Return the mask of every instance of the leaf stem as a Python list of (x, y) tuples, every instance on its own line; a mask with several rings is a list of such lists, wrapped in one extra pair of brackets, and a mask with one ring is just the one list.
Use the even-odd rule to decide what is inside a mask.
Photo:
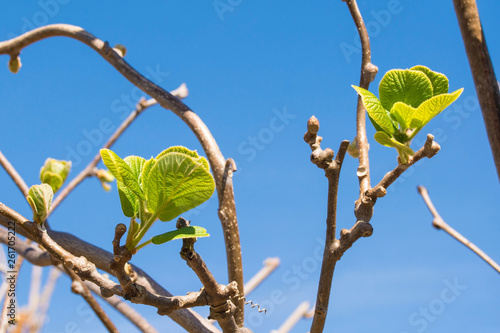
[(136, 247), (135, 250), (137, 251), (142, 248), (146, 246), (147, 245), (152, 243), (152, 237), (151, 239), (145, 242), (144, 242)]

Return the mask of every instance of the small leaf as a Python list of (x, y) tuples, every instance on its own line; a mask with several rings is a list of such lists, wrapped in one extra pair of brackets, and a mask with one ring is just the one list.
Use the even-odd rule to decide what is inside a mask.
[(34, 185), (30, 187), (27, 198), (28, 202), (32, 208), (33, 214), (33, 220), (41, 225), (44, 222), (50, 209), (53, 197), (53, 191), (51, 186), (47, 184), (42, 184), (40, 185)]
[(390, 114), (393, 119), (400, 124), (401, 128), (402, 132), (403, 131), (410, 127), (411, 120), (413, 119), (413, 114), (418, 110), (402, 102), (398, 102), (394, 104), (392, 110), (391, 108)]
[[(377, 97), (369, 91), (357, 86), (351, 85), (358, 93), (361, 96), (363, 104), (365, 107), (372, 122), (377, 130), (382, 130), (392, 135), (396, 130), (395, 126), (389, 115), (389, 113), (382, 105)], [(376, 123), (379, 126), (375, 126)]]
[(204, 237), (208, 237), (209, 235), (205, 229), (201, 227), (195, 226), (190, 226), (182, 228), (159, 235), (152, 237), (152, 244), (161, 244), (175, 239), (194, 238)]
[(433, 88), (430, 80), (423, 72), (414, 70), (407, 70), (395, 69), (387, 72), (382, 79), (379, 86), (379, 93), (380, 101), (383, 107), (388, 110), (391, 110), (394, 104), (398, 102), (402, 102), (415, 108), (416, 108), (423, 102), (433, 96)]
[(183, 153), (175, 152), (170, 152), (160, 157), (151, 169), (147, 176), (144, 177), (144, 187), (147, 200), (147, 207), (150, 212), (158, 216), (161, 221), (169, 221), (181, 214), (199, 205), (209, 199), (213, 194), (215, 187), (214, 181), (212, 176), (206, 168), (206, 164), (197, 159)]
[(376, 132), (374, 136), (374, 139), (379, 143), (385, 146), (392, 147), (402, 151), (411, 156), (415, 154), (413, 150), (407, 146), (397, 141), (386, 133), (384, 132)]
[(433, 89), (433, 96), (448, 93), (449, 83), (448, 78), (444, 74), (430, 70), (430, 69), (424, 66), (419, 65), (411, 68), (411, 70), (415, 70), (423, 72), (427, 76), (431, 82)]
[(100, 151), (104, 164), (117, 180), (117, 182), (121, 182), (127, 188), (140, 199), (144, 200), (145, 198), (143, 193), (138, 179), (137, 170), (133, 171), (131, 167), (123, 160), (116, 154), (112, 151), (108, 149), (101, 149)]
[(413, 119), (411, 122), (411, 127), (419, 130), (423, 127), (433, 118), (443, 111), (447, 107), (453, 103), (461, 94), (463, 92), (463, 88), (457, 90), (452, 93), (438, 95), (431, 98), (420, 105), (414, 114)]
[(58, 160), (50, 158), (47, 158), (45, 162), (40, 171), (40, 179), (42, 183), (50, 184), (54, 193), (58, 191), (67, 177), (71, 168), (71, 161)]

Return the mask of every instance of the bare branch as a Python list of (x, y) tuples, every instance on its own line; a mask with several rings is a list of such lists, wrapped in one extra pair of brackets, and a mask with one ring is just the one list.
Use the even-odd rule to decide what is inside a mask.
[[(121, 287), (98, 272), (96, 266), (113, 275), (109, 267), (109, 262), (113, 258), (112, 254), (85, 242), (72, 235), (51, 230), (43, 230), (36, 224), (28, 220), (0, 202), (0, 224), (7, 225), (9, 221), (13, 221), (22, 227), (15, 232), (39, 243), (56, 259), (62, 263), (65, 267), (74, 271), (84, 280), (88, 280), (101, 287), (102, 296), (123, 295)], [(190, 309), (184, 309), (195, 305), (187, 304), (184, 299), (200, 305), (207, 305), (198, 300), (192, 301), (192, 295), (174, 297), (139, 268), (131, 265), (137, 274), (136, 282), (140, 285), (140, 297), (131, 299), (132, 302), (167, 308), (171, 310), (161, 314), (167, 314), (180, 325), (189, 331), (198, 332), (220, 332), (198, 314)], [(199, 297), (202, 301), (204, 297)]]
[(310, 160), (320, 168), (325, 170), (325, 175), (328, 179), (327, 227), (325, 245), (319, 284), (316, 303), (316, 308), (310, 333), (319, 333), (323, 331), (328, 309), (332, 280), (336, 262), (340, 257), (336, 257), (336, 247), (338, 247), (338, 241), (336, 237), (336, 216), (339, 178), (343, 160), (350, 141), (345, 140), (341, 144), (336, 158), (333, 161), (334, 153), (329, 147), (322, 151), (320, 145), (323, 138), (317, 135), (319, 129), (319, 122), (314, 116), (309, 119), (306, 133), (303, 139), (310, 145), (312, 152)]
[(116, 327), (102, 308), (97, 302), (89, 290), (80, 278), (76, 273), (69, 269), (65, 269), (66, 273), (69, 275), (72, 280), (71, 289), (73, 293), (81, 295), (104, 325), (109, 332), (119, 332)]
[(264, 262), (264, 267), (258, 272), (246, 283), (244, 287), (245, 295), (247, 295), (251, 292), (258, 286), (280, 265), (280, 260), (277, 256), (273, 258), (267, 258)]
[[(85, 179), (95, 175), (95, 168), (102, 158), (99, 152), (93, 159), (68, 185), (63, 188), (59, 194), (54, 200), (51, 206), (50, 215), (61, 202)], [(104, 149), (110, 148), (139, 115), (145, 110), (150, 107), (157, 104), (156, 100), (152, 99), (147, 100), (141, 99), (137, 104), (135, 109), (129, 115), (116, 130), (102, 147)], [(186, 98), (188, 91), (184, 83), (176, 89), (171, 92), (172, 95), (179, 98)]]
[[(230, 299), (238, 299), (239, 293), (236, 282), (232, 282), (227, 285), (219, 285), (201, 257), (194, 249), (194, 244), (197, 238), (187, 238), (182, 240), (183, 244), (180, 252), (181, 258), (185, 260), (188, 266), (195, 272), (203, 286), (203, 290), (206, 294), (207, 300), (210, 307), (210, 314), (209, 319), (213, 319), (217, 320), (224, 333), (241, 332), (235, 320), (234, 314), (236, 309), (234, 305)], [(177, 221), (176, 226), (178, 229), (189, 226), (190, 222), (180, 217)]]
[(500, 266), (480, 249), (475, 245), (446, 223), (441, 217), (434, 206), (429, 196), (426, 188), (422, 186), (418, 186), (418, 190), (425, 202), (427, 206), (434, 218), (432, 225), (437, 229), (441, 229), (448, 233), (451, 236), (475, 253), (488, 264), (500, 274)]
[(103, 300), (107, 302), (121, 313), (128, 319), (138, 328), (145, 333), (157, 333), (157, 330), (138, 313), (131, 307), (120, 298), (116, 296), (105, 298), (101, 295), (98, 287), (94, 284), (84, 281), (85, 286), (91, 291), (96, 294), (103, 298)]
[(475, 0), (453, 0), (457, 17), (475, 85), (478, 98), (480, 104), (487, 133), (497, 171), (497, 174), (500, 179), (500, 95), (499, 88), (487, 46), (479, 15), (477, 6)]
[(23, 179), (8, 160), (2, 153), (0, 150), (0, 165), (3, 167), (22, 193), (24, 197), (28, 196), (28, 193), (29, 189)]
[[(124, 60), (121, 53), (117, 53), (109, 45), (81, 28), (76, 26), (61, 24), (56, 24), (38, 28), (10, 40), (0, 43), (0, 54), (7, 54), (13, 57), (17, 57), (23, 48), (42, 39), (57, 36), (63, 36), (75, 39), (89, 46), (97, 52), (128, 80), (144, 92), (155, 99), (164, 109), (170, 109), (186, 123), (196, 136), (204, 150), (213, 172), (218, 193), (219, 205), (219, 215), (224, 232), (228, 266), (228, 276), (230, 281), (236, 281), (239, 288), (243, 288), (243, 278), (241, 252), (235, 204), (231, 186), (227, 186), (224, 181), (226, 171), (226, 161), (209, 129), (199, 117), (199, 116), (177, 98), (149, 80), (139, 73)], [(239, 301), (235, 303), (238, 308), (236, 318), (239, 327), (243, 327), (244, 311), (243, 302)], [(223, 187), (227, 191), (220, 191)]]
[[(361, 74), (359, 86), (368, 90), (369, 85), (374, 79), (378, 71), (378, 67), (371, 63), (371, 51), (368, 33), (359, 9), (355, 0), (342, 0), (346, 2), (359, 34), (361, 42), (362, 53)], [(366, 134), (366, 113), (360, 97), (358, 97), (356, 119), (356, 142), (359, 152), (359, 165), (357, 174), (359, 179), (360, 189), (360, 195), (370, 188), (369, 154), (368, 155), (369, 146)]]
[[(21, 256), (25, 258), (29, 262), (38, 266), (48, 266), (53, 265), (52, 257), (48, 252), (40, 249), (39, 247), (22, 240), (17, 237), (15, 244), (9, 246), (13, 249)], [(4, 228), (0, 228), (0, 242), (4, 244), (8, 244), (8, 231)]]
[(271, 333), (286, 333), (290, 332), (295, 325), (303, 318), (307, 317), (308, 311), (309, 311), (310, 303), (306, 301), (305, 301), (300, 304), (299, 305), (295, 310), (286, 320), (280, 327), (278, 330), (272, 330)]

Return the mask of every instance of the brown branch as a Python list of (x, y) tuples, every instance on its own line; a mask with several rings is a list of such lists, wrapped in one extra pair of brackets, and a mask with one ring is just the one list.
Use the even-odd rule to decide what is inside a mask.
[[(359, 86), (365, 89), (368, 89), (369, 85), (374, 79), (378, 71), (378, 67), (371, 63), (371, 54), (370, 43), (368, 33), (359, 9), (355, 0), (342, 0), (346, 2), (359, 34), (361, 42), (362, 51), (361, 74)], [(358, 97), (356, 119), (356, 142), (359, 152), (359, 165), (357, 174), (358, 176), (360, 187), (360, 195), (370, 188), (369, 154), (368, 155), (369, 146), (366, 134), (366, 113), (360, 97)]]
[(72, 280), (71, 289), (73, 293), (81, 295), (104, 325), (109, 332), (119, 332), (116, 327), (102, 308), (97, 302), (89, 290), (80, 278), (76, 273), (69, 269), (65, 269), (66, 273), (69, 275)]
[(434, 206), (429, 196), (426, 188), (422, 186), (418, 186), (418, 190), (425, 202), (427, 206), (434, 218), (432, 224), (437, 230), (441, 229), (448, 233), (451, 236), (475, 253), (488, 264), (500, 274), (500, 266), (480, 249), (475, 245), (446, 223), (441, 217)]
[(309, 119), (306, 133), (303, 138), (310, 146), (312, 151), (310, 160), (320, 168), (325, 170), (325, 175), (328, 179), (327, 227), (325, 245), (315, 308), (316, 308), (310, 332), (315, 333), (322, 332), (325, 324), (328, 308), (333, 275), (336, 263), (341, 258), (336, 255), (336, 247), (338, 247), (338, 241), (336, 237), (336, 220), (338, 189), (339, 177), (343, 161), (349, 142), (346, 140), (342, 142), (335, 160), (333, 160), (334, 152), (329, 148), (322, 150), (320, 146), (323, 137), (318, 136), (319, 126), (319, 122), (314, 116)]
[[(51, 209), (48, 215), (50, 215), (55, 209), (82, 181), (88, 177), (91, 177), (95, 175), (95, 169), (97, 165), (101, 160), (101, 156), (99, 152), (93, 159), (76, 177), (72, 179), (70, 183), (62, 189), (58, 196), (54, 200), (51, 206)], [(157, 104), (156, 100), (152, 99), (146, 100), (143, 98), (137, 103), (136, 107), (122, 123), (111, 136), (102, 148), (107, 149), (111, 147), (132, 123), (143, 111), (152, 106)], [(186, 98), (188, 92), (185, 84), (181, 84), (181, 86), (171, 92), (172, 95), (179, 98)]]
[(482, 111), (483, 117), (497, 172), (498, 177), (500, 177), (500, 95), (499, 88), (487, 46), (479, 15), (477, 6), (475, 0), (453, 0), (454, 6), (469, 62), (478, 98)]
[(108, 303), (133, 323), (141, 332), (148, 333), (157, 333), (157, 330), (138, 313), (131, 307), (127, 304), (120, 298), (116, 296), (105, 298), (100, 294), (100, 289), (94, 284), (84, 281), (85, 286), (91, 291), (95, 294), (99, 296)]
[[(178, 99), (140, 74), (123, 59), (121, 54), (116, 53), (109, 45), (81, 28), (76, 26), (61, 24), (55, 24), (38, 28), (10, 40), (0, 43), (0, 54), (6, 54), (17, 57), (23, 48), (42, 39), (57, 36), (63, 36), (75, 39), (87, 45), (96, 51), (130, 82), (157, 101), (163, 108), (171, 110), (185, 122), (196, 136), (204, 150), (213, 172), (218, 193), (219, 205), (219, 215), (224, 232), (228, 266), (228, 273), (229, 281), (236, 281), (240, 289), (243, 285), (243, 278), (241, 252), (234, 196), (232, 192), (232, 185), (228, 187), (224, 182), (226, 161), (208, 128), (196, 113)], [(244, 311), (243, 302), (235, 302), (238, 308), (236, 319), (239, 327), (243, 326)], [(220, 191), (225, 187), (227, 191)]]
[[(52, 257), (48, 252), (41, 249), (18, 238), (16, 238), (15, 244), (9, 246), (17, 252), (21, 256), (34, 265), (39, 266), (48, 266), (53, 265)], [(8, 231), (4, 228), (0, 228), (0, 242), (7, 245), (8, 243)]]
[(255, 274), (250, 280), (245, 283), (244, 287), (245, 295), (247, 295), (251, 292), (265, 280), (280, 264), (280, 259), (277, 257), (273, 258), (267, 258), (264, 262), (264, 267)]
[(28, 196), (28, 193), (29, 189), (23, 179), (8, 160), (2, 153), (0, 150), (0, 165), (3, 167), (22, 193), (24, 197)]
[[(39, 243), (56, 259), (68, 269), (72, 269), (83, 280), (87, 280), (99, 286), (104, 297), (123, 294), (121, 287), (99, 273), (96, 269), (96, 263), (98, 268), (113, 274), (109, 267), (109, 261), (114, 257), (110, 253), (85, 242), (70, 234), (41, 229), (38, 225), (28, 220), (0, 202), (0, 224), (7, 225), (9, 221), (13, 221), (22, 227), (15, 232)], [(197, 306), (188, 304), (184, 300), (192, 301), (193, 296), (173, 296), (158, 284), (145, 273), (137, 267), (132, 266), (137, 275), (136, 283), (140, 283), (140, 297), (131, 299), (132, 302), (159, 307), (159, 314), (166, 314), (188, 331), (197, 332), (217, 332), (219, 331), (199, 315), (186, 307)], [(169, 309), (161, 313), (160, 308)], [(207, 305), (197, 301), (198, 305)]]
[[(236, 308), (230, 299), (235, 299), (239, 296), (239, 291), (236, 282), (230, 282), (227, 286), (218, 284), (214, 277), (199, 254), (194, 249), (194, 244), (197, 238), (184, 238), (180, 254), (182, 259), (184, 259), (189, 267), (195, 272), (203, 286), (203, 290), (206, 294), (207, 301), (210, 306), (210, 314), (209, 319), (217, 320), (224, 333), (241, 332), (236, 322), (234, 315)], [(181, 217), (177, 221), (176, 226), (178, 229), (189, 226), (189, 222)]]

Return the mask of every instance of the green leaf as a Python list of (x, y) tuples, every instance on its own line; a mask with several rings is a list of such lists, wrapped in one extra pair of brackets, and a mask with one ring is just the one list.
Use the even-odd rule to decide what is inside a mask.
[(201, 227), (195, 226), (189, 226), (187, 227), (181, 228), (174, 231), (167, 232), (163, 234), (155, 236), (151, 239), (153, 244), (161, 244), (175, 239), (194, 238), (204, 237), (208, 237), (209, 235), (205, 229)]
[(33, 220), (41, 225), (44, 222), (50, 209), (53, 197), (53, 191), (51, 185), (45, 184), (31, 186), (28, 193), (27, 199), (32, 209), (33, 213)]
[(101, 149), (100, 153), (102, 158), (105, 165), (117, 180), (117, 183), (121, 182), (127, 188), (140, 199), (144, 200), (145, 198), (140, 185), (137, 173), (137, 170), (133, 171), (131, 167), (115, 153), (108, 149)]
[[(419, 129), (416, 132), (426, 125), (429, 121), (443, 111), (447, 107), (451, 104), (460, 96), (463, 91), (463, 88), (457, 90), (452, 93), (438, 95), (431, 98), (420, 105), (414, 114), (413, 119), (411, 122), (411, 128), (415, 128)], [(411, 136), (413, 136), (417, 133), (415, 133)]]
[(393, 119), (400, 124), (402, 132), (408, 128), (410, 128), (411, 121), (413, 118), (413, 114), (418, 110), (402, 102), (398, 102), (394, 104), (392, 110), (391, 108), (390, 114)]
[(411, 68), (411, 70), (415, 70), (423, 72), (427, 76), (431, 82), (433, 89), (433, 96), (448, 93), (449, 83), (448, 78), (444, 74), (430, 70), (429, 68), (424, 66), (419, 65)]
[[(125, 185), (121, 182), (117, 180), (117, 185), (121, 204), (124, 215), (128, 217), (134, 217), (138, 216), (139, 208), (138, 196), (133, 192)], [(140, 178), (142, 170), (146, 162), (144, 158), (136, 156), (127, 156), (123, 161), (129, 166), (133, 176), (134, 176), (138, 183), (140, 183)]]
[(208, 162), (205, 158), (201, 157), (198, 155), (196, 150), (192, 151), (185, 147), (181, 146), (172, 146), (174, 147), (170, 147), (158, 154), (155, 160), (157, 160), (169, 153), (174, 152), (182, 153), (192, 157), (194, 159), (198, 162), (203, 164), (203, 165), (208, 172), (209, 170), (209, 166)]
[(181, 214), (199, 205), (209, 199), (213, 193), (215, 188), (214, 179), (206, 167), (207, 164), (186, 154), (178, 152), (170, 152), (160, 157), (156, 162), (145, 179), (144, 187), (147, 200), (147, 207), (150, 212), (159, 217), (160, 221), (169, 221)]
[(40, 179), (42, 183), (50, 184), (54, 193), (60, 188), (66, 179), (69, 172), (71, 168), (71, 161), (58, 160), (50, 158), (47, 158), (44, 164), (40, 170)]
[(376, 132), (374, 136), (374, 139), (379, 143), (385, 146), (392, 147), (402, 151), (411, 156), (415, 154), (413, 150), (407, 146), (397, 141), (386, 133), (384, 132)]
[(389, 115), (389, 113), (382, 105), (377, 97), (366, 89), (352, 85), (352, 86), (358, 93), (361, 97), (363, 103), (374, 126), (378, 130), (382, 130), (390, 134), (395, 133), (396, 129), (394, 124)]
[(395, 69), (387, 72), (382, 79), (379, 86), (379, 93), (380, 101), (383, 107), (388, 110), (391, 110), (394, 104), (398, 102), (402, 102), (415, 108), (416, 108), (423, 102), (433, 96), (433, 88), (430, 80), (423, 72), (414, 70), (407, 70)]

